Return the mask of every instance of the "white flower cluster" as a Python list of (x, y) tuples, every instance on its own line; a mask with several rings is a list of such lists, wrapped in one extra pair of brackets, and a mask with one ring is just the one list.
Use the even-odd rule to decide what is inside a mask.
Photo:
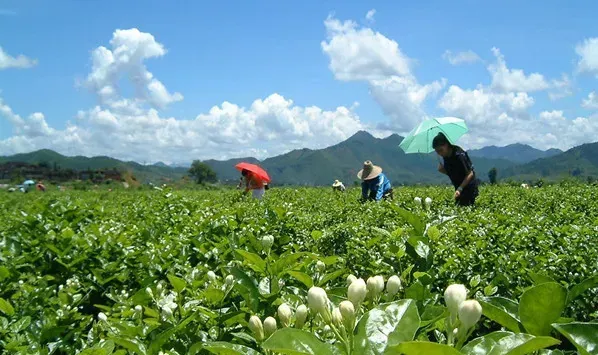
[[(257, 341), (261, 341), (271, 336), (277, 329), (277, 323), (275, 318), (270, 316), (265, 318), (262, 324), (261, 320), (258, 316), (254, 315), (249, 319), (248, 326)], [(282, 327), (290, 327), (293, 320), (293, 312), (289, 305), (283, 302), (278, 308), (277, 313), (278, 318)], [(308, 309), (304, 304), (297, 307), (295, 314), (295, 327), (299, 329), (303, 327), (308, 316)]]
[(449, 331), (456, 333), (458, 337), (465, 337), (480, 319), (482, 314), (482, 308), (478, 301), (474, 300), (467, 300), (467, 290), (463, 284), (453, 284), (448, 286), (444, 294), (445, 302), (450, 313), (450, 327)]
[[(426, 197), (424, 201), (426, 209), (430, 209), (433, 201), (432, 200), (430, 197)], [(419, 197), (415, 197), (414, 200), (414, 202), (417, 207), (421, 207), (422, 205), (422, 199)]]

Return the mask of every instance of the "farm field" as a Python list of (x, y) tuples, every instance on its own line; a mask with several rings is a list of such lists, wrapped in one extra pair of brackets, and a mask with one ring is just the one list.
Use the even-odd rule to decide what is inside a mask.
[[(475, 208), (457, 209), (451, 201), (452, 191), (447, 187), (397, 188), (394, 203), (358, 203), (358, 188), (343, 194), (320, 188), (272, 188), (262, 203), (241, 197), (238, 191), (108, 191), (14, 194), (0, 192), (0, 354), (338, 354), (597, 354), (598, 350), (598, 191), (594, 186), (564, 185), (530, 189), (501, 186), (483, 187)], [(454, 292), (444, 292), (450, 284), (463, 284), (467, 289), (467, 299), (477, 299), (483, 314), (477, 322), (475, 306), (470, 312), (454, 305)]]

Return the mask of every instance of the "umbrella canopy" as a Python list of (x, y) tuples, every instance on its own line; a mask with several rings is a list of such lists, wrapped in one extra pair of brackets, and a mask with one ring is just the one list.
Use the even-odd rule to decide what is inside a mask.
[(22, 184), (25, 185), (33, 185), (36, 183), (32, 180), (27, 180)]
[(442, 117), (440, 118), (436, 118), (424, 120), (421, 124), (409, 133), (399, 145), (400, 148), (407, 153), (429, 153), (433, 151), (432, 142), (438, 133), (443, 133), (452, 144), (455, 144), (458, 139), (469, 131), (464, 120), (453, 117)]
[(235, 164), (235, 168), (240, 171), (246, 170), (251, 172), (261, 179), (267, 183), (269, 183), (271, 180), (269, 176), (265, 170), (259, 166), (255, 164), (245, 163), (247, 162), (242, 162), (236, 165)]

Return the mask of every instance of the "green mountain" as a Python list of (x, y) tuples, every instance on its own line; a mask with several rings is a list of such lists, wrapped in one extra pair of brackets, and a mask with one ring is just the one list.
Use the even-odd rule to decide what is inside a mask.
[(511, 161), (518, 164), (524, 164), (538, 159), (551, 157), (563, 153), (560, 149), (549, 149), (545, 151), (534, 148), (528, 145), (518, 143), (509, 145), (503, 147), (491, 146), (484, 147), (476, 150), (471, 150), (468, 152), (471, 157), (477, 157), (493, 159), (503, 159)]
[(96, 170), (117, 168), (122, 171), (131, 171), (139, 181), (146, 182), (158, 182), (162, 179), (177, 179), (185, 175), (188, 169), (184, 168), (172, 168), (167, 166), (153, 165), (144, 165), (134, 162), (126, 162), (106, 156), (89, 157), (79, 156), (68, 157), (47, 149), (37, 151), (9, 156), (0, 157), (0, 163), (11, 162), (21, 162), (31, 164), (48, 164), (51, 168), (55, 165), (61, 169), (86, 170)]
[[(382, 168), (394, 185), (411, 184), (426, 184), (447, 183), (448, 179), (437, 172), (438, 161), (434, 154), (405, 154), (398, 146), (403, 138), (395, 134), (383, 139), (379, 139), (364, 131), (360, 131), (345, 141), (333, 146), (321, 150), (300, 149), (278, 156), (266, 159), (259, 164), (269, 172), (274, 184), (311, 185), (329, 185), (336, 179), (342, 180), (347, 184), (351, 184), (357, 180), (356, 175), (365, 160), (371, 160)], [(480, 179), (487, 179), (487, 171), (495, 166), (500, 170), (513, 166), (512, 162), (502, 159), (477, 158), (473, 160)], [(233, 166), (243, 158), (229, 161), (206, 161), (217, 173), (221, 180), (236, 180), (240, 176)], [(258, 161), (252, 158), (248, 158), (253, 162)]]
[(577, 177), (581, 178), (594, 177), (598, 177), (598, 143), (582, 144), (561, 154), (547, 158), (539, 159), (526, 164), (509, 168), (504, 171), (504, 176), (509, 176), (519, 180), (531, 180), (541, 178), (551, 180), (556, 180), (568, 177)]

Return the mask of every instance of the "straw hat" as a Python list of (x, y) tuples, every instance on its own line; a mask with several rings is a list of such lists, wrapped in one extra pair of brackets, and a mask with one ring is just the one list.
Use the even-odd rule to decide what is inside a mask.
[(342, 185), (342, 184), (339, 180), (335, 180), (332, 186), (334, 187), (338, 187)]
[(370, 160), (364, 162), (363, 169), (358, 172), (357, 177), (362, 180), (368, 180), (373, 179), (379, 176), (382, 172), (382, 168), (373, 164)]

